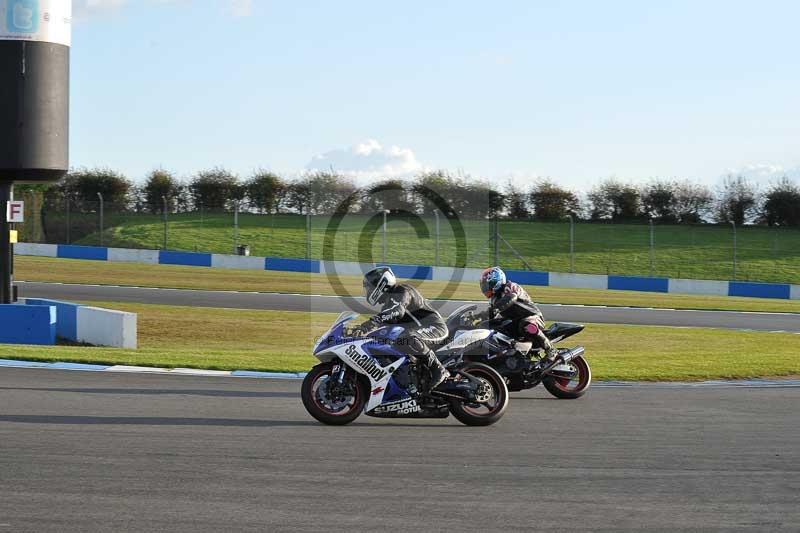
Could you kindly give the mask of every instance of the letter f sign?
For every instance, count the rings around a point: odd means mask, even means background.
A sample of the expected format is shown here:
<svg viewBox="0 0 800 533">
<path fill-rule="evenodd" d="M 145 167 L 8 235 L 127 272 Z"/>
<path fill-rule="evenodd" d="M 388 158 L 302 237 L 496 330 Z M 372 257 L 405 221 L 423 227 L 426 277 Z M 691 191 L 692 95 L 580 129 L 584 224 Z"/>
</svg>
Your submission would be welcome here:
<svg viewBox="0 0 800 533">
<path fill-rule="evenodd" d="M 6 221 L 9 223 L 20 223 L 24 222 L 24 201 L 8 201 L 6 208 Z"/>
</svg>

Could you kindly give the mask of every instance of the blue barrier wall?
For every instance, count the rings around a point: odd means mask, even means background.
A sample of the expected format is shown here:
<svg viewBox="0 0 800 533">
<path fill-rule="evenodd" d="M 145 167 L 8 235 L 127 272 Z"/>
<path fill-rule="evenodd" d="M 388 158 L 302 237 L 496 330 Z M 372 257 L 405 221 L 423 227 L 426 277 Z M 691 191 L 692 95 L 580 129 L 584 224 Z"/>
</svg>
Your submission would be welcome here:
<svg viewBox="0 0 800 533">
<path fill-rule="evenodd" d="M 159 252 L 159 264 L 211 267 L 212 261 L 212 254 L 187 252 L 169 251 L 163 250 Z"/>
<path fill-rule="evenodd" d="M 729 284 L 729 296 L 738 296 L 783 299 L 790 299 L 790 294 L 791 286 L 787 284 L 775 284 L 731 281 Z"/>
<path fill-rule="evenodd" d="M 408 279 L 417 279 L 428 280 L 432 279 L 432 274 L 433 270 L 432 267 L 412 265 L 392 264 L 387 264 L 383 266 L 387 266 L 390 267 L 397 277 Z"/>
<path fill-rule="evenodd" d="M 265 270 L 271 270 L 297 272 L 314 273 L 320 273 L 320 261 L 314 260 L 283 258 L 277 258 L 267 257 L 265 261 Z"/>
<path fill-rule="evenodd" d="M 56 308 L 52 306 L 5 304 L 0 306 L 0 343 L 43 345 L 54 345 L 56 338 Z"/>
<path fill-rule="evenodd" d="M 509 270 L 509 277 L 520 284 L 544 286 L 554 285 L 560 287 L 591 288 L 665 293 L 722 295 L 800 300 L 800 285 L 726 281 L 693 280 L 677 279 L 670 283 L 670 279 L 628 276 L 586 276 L 555 273 Z M 51 257 L 57 253 L 58 257 L 81 259 L 108 260 L 109 253 L 107 248 L 66 245 L 53 245 L 29 243 L 23 243 L 19 249 L 26 251 L 22 255 L 46 256 Z M 212 254 L 186 252 L 149 250 L 157 256 L 160 264 L 213 267 Z M 268 258 L 263 258 L 265 270 L 317 273 L 322 271 L 322 261 L 291 258 Z M 391 264 L 399 278 L 450 280 L 453 268 Z M 366 271 L 374 265 L 342 262 L 343 268 L 349 275 L 359 275 L 362 270 Z M 218 260 L 218 268 L 236 268 L 237 262 Z M 142 250 L 132 250 L 131 257 L 135 257 Z M 249 268 L 257 268 L 257 264 L 247 263 Z M 599 287 L 596 278 L 603 280 Z M 708 287 L 704 289 L 703 282 L 708 282 Z M 223 256 L 235 259 L 239 256 Z M 326 269 L 335 270 L 326 264 Z M 472 272 L 478 269 L 467 269 Z M 671 285 L 675 286 L 670 292 Z"/>
<path fill-rule="evenodd" d="M 656 292 L 667 293 L 669 290 L 669 282 L 668 278 L 633 277 L 627 276 L 618 276 L 608 275 L 608 290 L 626 290 L 650 292 Z"/>
<path fill-rule="evenodd" d="M 83 246 L 73 245 L 58 245 L 57 252 L 57 257 L 63 258 L 108 261 L 108 248 L 102 247 Z"/>
<path fill-rule="evenodd" d="M 61 338 L 76 341 L 77 339 L 77 310 L 81 305 L 68 302 L 54 300 L 26 298 L 26 305 L 50 305 L 56 307 L 56 335 Z"/>
<path fill-rule="evenodd" d="M 516 283 L 525 285 L 548 286 L 549 284 L 549 273 L 545 272 L 510 270 L 505 270 L 507 278 Z"/>
</svg>

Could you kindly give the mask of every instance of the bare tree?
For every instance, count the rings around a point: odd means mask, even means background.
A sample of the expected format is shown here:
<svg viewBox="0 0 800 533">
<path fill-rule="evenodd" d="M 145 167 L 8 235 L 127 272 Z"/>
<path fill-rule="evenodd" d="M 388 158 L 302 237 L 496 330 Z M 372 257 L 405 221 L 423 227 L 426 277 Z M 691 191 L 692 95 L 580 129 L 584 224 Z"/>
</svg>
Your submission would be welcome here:
<svg viewBox="0 0 800 533">
<path fill-rule="evenodd" d="M 758 194 L 755 186 L 742 176 L 728 176 L 720 186 L 717 193 L 715 218 L 718 223 L 728 223 L 733 222 L 737 225 L 741 225 L 752 220 L 757 212 L 757 206 Z"/>
</svg>

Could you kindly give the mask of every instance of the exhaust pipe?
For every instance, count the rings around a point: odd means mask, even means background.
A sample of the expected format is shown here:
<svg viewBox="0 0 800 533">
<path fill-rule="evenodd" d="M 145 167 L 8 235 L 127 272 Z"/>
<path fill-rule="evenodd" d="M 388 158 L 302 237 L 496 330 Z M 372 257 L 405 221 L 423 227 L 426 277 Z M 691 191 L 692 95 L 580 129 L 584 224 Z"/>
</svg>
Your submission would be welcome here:
<svg viewBox="0 0 800 533">
<path fill-rule="evenodd" d="M 572 349 L 565 353 L 559 355 L 556 360 L 559 361 L 563 361 L 563 363 L 568 363 L 575 358 L 582 356 L 585 352 L 585 348 L 583 346 L 579 346 Z"/>
<path fill-rule="evenodd" d="M 556 359 L 550 366 L 545 369 L 541 371 L 541 376 L 543 377 L 549 374 L 555 367 L 559 365 L 568 363 L 574 359 L 581 356 L 585 353 L 585 348 L 582 346 L 578 346 L 566 352 L 560 353 Z"/>
</svg>

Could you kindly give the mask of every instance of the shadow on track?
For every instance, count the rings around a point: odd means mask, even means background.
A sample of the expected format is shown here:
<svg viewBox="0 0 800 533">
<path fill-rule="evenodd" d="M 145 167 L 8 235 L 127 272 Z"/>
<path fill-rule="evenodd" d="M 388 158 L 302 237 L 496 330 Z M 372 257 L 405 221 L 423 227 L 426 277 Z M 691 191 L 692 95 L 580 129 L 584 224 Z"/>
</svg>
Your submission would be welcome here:
<svg viewBox="0 0 800 533">
<path fill-rule="evenodd" d="M 0 415 L 0 422 L 35 424 L 80 425 L 131 425 L 154 426 L 214 426 L 237 427 L 254 427 L 305 426 L 320 425 L 315 421 L 311 420 L 305 421 L 283 420 L 249 419 L 199 418 L 140 417 L 90 416 L 62 416 L 40 415 Z"/>
<path fill-rule="evenodd" d="M 290 398 L 299 397 L 299 392 L 271 392 L 211 390 L 197 389 L 142 389 L 120 388 L 32 388 L 0 387 L 0 390 L 30 391 L 45 392 L 63 392 L 85 394 L 148 395 L 190 395 L 214 397 L 249 398 Z"/>
<path fill-rule="evenodd" d="M 77 425 L 123 425 L 146 426 L 209 426 L 232 427 L 283 427 L 316 426 L 322 428 L 330 427 L 313 420 L 283 420 L 249 419 L 148 417 L 84 416 L 28 415 L 0 415 L 0 422 L 31 424 Z M 369 427 L 393 426 L 400 427 L 467 427 L 453 424 L 433 423 L 407 423 L 385 420 L 378 423 L 355 422 L 350 426 Z"/>
</svg>

